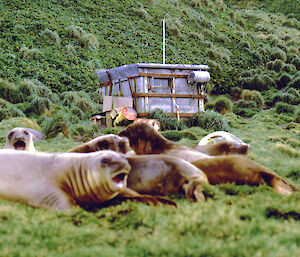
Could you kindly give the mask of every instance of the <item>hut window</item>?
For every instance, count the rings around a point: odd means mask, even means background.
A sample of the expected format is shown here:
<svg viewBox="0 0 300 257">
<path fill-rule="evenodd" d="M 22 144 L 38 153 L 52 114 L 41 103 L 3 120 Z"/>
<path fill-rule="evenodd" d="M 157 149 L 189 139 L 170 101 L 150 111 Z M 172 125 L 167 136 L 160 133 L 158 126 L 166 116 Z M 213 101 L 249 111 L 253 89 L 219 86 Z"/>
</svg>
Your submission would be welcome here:
<svg viewBox="0 0 300 257">
<path fill-rule="evenodd" d="M 169 78 L 153 78 L 153 88 L 171 88 L 172 82 L 171 84 L 172 80 Z"/>
</svg>

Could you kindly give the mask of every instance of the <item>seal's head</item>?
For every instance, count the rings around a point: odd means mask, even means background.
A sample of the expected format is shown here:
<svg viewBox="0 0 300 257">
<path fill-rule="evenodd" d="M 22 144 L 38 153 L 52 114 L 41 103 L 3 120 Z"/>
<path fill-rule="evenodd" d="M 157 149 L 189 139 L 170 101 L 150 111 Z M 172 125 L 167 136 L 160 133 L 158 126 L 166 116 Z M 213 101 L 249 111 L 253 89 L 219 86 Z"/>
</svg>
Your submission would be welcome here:
<svg viewBox="0 0 300 257">
<path fill-rule="evenodd" d="M 127 178 L 131 167 L 124 155 L 110 150 L 104 150 L 96 152 L 84 154 L 74 153 L 72 155 L 76 156 L 76 160 L 72 166 L 72 168 L 67 170 L 65 174 L 61 179 L 61 189 L 64 191 L 74 199 L 78 205 L 87 205 L 91 206 L 97 204 L 102 203 L 113 198 L 119 194 L 121 190 L 127 187 Z"/>
<path fill-rule="evenodd" d="M 27 128 L 17 127 L 9 131 L 7 136 L 6 141 L 4 148 L 5 149 L 7 149 L 22 150 L 35 152 L 35 149 L 33 143 L 33 135 Z"/>
<path fill-rule="evenodd" d="M 84 144 L 77 147 L 75 147 L 68 151 L 69 152 L 77 152 L 86 153 L 104 150 L 112 150 L 121 153 L 127 153 L 129 150 L 129 141 L 127 138 L 118 136 L 113 134 L 109 134 L 107 135 L 103 135 L 95 138 Z"/>
</svg>

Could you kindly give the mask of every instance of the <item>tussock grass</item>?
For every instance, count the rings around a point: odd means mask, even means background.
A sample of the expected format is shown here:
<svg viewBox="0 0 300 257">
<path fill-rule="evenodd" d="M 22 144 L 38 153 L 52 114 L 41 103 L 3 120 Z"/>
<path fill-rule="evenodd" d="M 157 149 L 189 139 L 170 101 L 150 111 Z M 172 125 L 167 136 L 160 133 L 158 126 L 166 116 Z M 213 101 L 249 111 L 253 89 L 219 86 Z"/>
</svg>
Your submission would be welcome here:
<svg viewBox="0 0 300 257">
<path fill-rule="evenodd" d="M 22 59 L 38 59 L 40 57 L 41 53 L 42 52 L 38 49 L 34 48 L 29 48 L 25 46 L 21 48 L 19 52 L 19 57 Z"/>
</svg>

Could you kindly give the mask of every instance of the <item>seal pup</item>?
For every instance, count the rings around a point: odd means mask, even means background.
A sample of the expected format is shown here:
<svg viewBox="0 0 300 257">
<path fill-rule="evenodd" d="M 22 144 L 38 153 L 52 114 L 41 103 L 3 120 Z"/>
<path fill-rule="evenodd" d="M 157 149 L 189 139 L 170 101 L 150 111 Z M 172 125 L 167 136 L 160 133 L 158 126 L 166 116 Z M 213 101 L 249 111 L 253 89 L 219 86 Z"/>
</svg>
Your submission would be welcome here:
<svg viewBox="0 0 300 257">
<path fill-rule="evenodd" d="M 131 166 L 131 169 L 127 179 L 128 187 L 141 194 L 160 195 L 164 195 L 174 193 L 183 193 L 188 200 L 193 201 L 204 201 L 205 197 L 203 194 L 203 186 L 208 183 L 207 175 L 190 163 L 181 159 L 165 155 L 138 155 L 140 156 L 128 157 L 127 158 Z"/>
<path fill-rule="evenodd" d="M 194 149 L 201 152 L 211 156 L 228 155 L 234 154 L 247 155 L 249 148 L 250 147 L 246 144 L 242 144 L 234 142 L 216 142 L 218 143 L 203 145 L 199 145 L 193 146 Z"/>
<path fill-rule="evenodd" d="M 155 198 L 151 196 L 143 196 L 132 190 L 127 188 L 127 179 L 129 171 L 131 167 L 124 155 L 110 150 L 84 154 L 76 153 L 35 153 L 24 151 L 0 150 L 0 198 L 6 200 L 15 201 L 35 207 L 47 209 L 65 210 L 75 206 L 80 206 L 84 208 L 91 208 L 109 200 L 119 195 L 125 198 L 135 199 L 146 203 L 155 205 L 161 202 L 167 204 L 176 205 L 173 201 L 163 198 Z"/>
<path fill-rule="evenodd" d="M 124 137 L 120 137 L 116 135 L 112 134 L 107 134 L 109 135 L 103 135 L 95 138 L 81 145 L 75 147 L 69 150 L 68 152 L 75 152 L 86 153 L 109 149 L 124 154 L 128 152 L 130 147 L 128 139 Z"/>
<path fill-rule="evenodd" d="M 184 146 L 169 140 L 164 137 L 151 126 L 147 123 L 142 122 L 129 125 L 129 126 L 118 134 L 122 137 L 126 137 L 129 139 L 130 145 L 137 155 L 156 154 L 166 154 L 174 157 L 178 157 L 182 159 L 186 160 L 190 162 L 203 158 L 210 158 L 210 156 L 206 154 L 200 152 L 190 147 Z"/>
<path fill-rule="evenodd" d="M 288 195 L 295 191 L 299 191 L 299 189 L 274 172 L 254 161 L 244 156 L 240 155 L 229 155 L 225 156 L 218 156 L 211 158 L 204 159 L 200 159 L 191 163 L 203 171 L 207 175 L 209 183 L 214 185 L 217 184 L 226 183 L 245 184 L 257 186 L 258 185 L 265 184 L 273 188 L 277 193 Z"/>
<path fill-rule="evenodd" d="M 4 149 L 24 150 L 25 151 L 36 152 L 33 141 L 34 141 L 34 137 L 30 129 L 21 127 L 16 127 L 9 131 L 7 135 L 6 140 L 4 147 Z"/>
</svg>

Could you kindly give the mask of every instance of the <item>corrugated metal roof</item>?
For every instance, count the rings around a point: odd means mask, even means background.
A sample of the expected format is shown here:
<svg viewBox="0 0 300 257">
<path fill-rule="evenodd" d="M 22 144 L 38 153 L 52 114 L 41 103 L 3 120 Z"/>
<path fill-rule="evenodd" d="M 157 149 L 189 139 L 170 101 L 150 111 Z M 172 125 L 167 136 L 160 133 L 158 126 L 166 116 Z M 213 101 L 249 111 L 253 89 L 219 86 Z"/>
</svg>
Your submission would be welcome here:
<svg viewBox="0 0 300 257">
<path fill-rule="evenodd" d="M 139 75 L 139 68 L 151 68 L 156 69 L 154 68 L 171 69 L 175 69 L 196 70 L 201 70 L 205 69 L 205 70 L 209 69 L 208 65 L 199 65 L 177 64 L 170 64 L 148 63 L 137 63 L 135 64 L 131 64 L 105 70 L 97 71 L 97 75 L 100 83 L 108 82 L 110 80 L 109 78 L 109 74 L 110 76 L 112 81 L 129 77 L 134 77 Z"/>
</svg>

